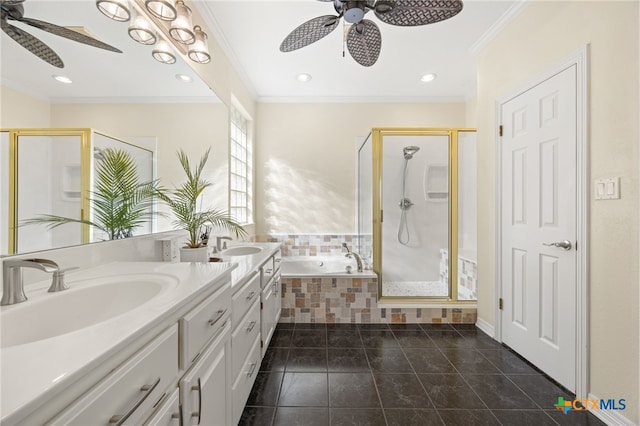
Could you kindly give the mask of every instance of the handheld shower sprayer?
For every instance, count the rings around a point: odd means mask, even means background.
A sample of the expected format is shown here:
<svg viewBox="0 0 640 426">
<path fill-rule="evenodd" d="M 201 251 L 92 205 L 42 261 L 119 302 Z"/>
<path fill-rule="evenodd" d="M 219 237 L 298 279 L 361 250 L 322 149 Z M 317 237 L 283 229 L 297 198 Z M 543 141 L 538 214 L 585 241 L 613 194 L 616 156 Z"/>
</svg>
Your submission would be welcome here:
<svg viewBox="0 0 640 426">
<path fill-rule="evenodd" d="M 405 160 L 407 160 L 412 159 L 415 154 L 420 150 L 420 147 L 414 146 L 407 146 L 403 148 L 403 153 Z"/>
<path fill-rule="evenodd" d="M 406 195 L 406 183 L 408 162 L 421 148 L 417 146 L 405 146 L 403 149 L 404 162 L 403 166 L 402 183 L 402 197 L 399 204 L 401 211 L 400 225 L 398 232 L 398 241 L 404 245 L 408 245 L 410 238 L 406 215 L 406 211 L 411 208 L 414 204 Z"/>
</svg>

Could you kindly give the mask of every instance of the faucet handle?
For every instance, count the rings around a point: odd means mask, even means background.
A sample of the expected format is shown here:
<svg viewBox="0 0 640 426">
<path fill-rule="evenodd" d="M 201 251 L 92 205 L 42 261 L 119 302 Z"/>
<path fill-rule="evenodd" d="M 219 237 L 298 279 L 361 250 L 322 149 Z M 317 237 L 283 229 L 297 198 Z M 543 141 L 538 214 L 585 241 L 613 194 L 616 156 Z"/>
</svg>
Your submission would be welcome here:
<svg viewBox="0 0 640 426">
<path fill-rule="evenodd" d="M 52 282 L 48 292 L 56 292 L 66 290 L 69 288 L 65 283 L 64 278 L 65 272 L 72 270 L 78 269 L 78 267 L 68 267 L 70 268 L 61 269 L 53 272 Z"/>
</svg>

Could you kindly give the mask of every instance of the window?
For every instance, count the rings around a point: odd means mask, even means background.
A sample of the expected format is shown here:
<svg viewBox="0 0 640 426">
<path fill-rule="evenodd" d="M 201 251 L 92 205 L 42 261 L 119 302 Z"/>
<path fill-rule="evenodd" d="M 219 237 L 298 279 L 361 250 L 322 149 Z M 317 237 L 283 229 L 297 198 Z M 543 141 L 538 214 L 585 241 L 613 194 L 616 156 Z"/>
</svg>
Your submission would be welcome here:
<svg viewBox="0 0 640 426">
<path fill-rule="evenodd" d="M 244 116 L 235 108 L 231 108 L 231 129 L 230 152 L 230 213 L 232 218 L 242 224 L 252 223 L 252 150 L 251 143 L 249 139 L 249 120 Z"/>
</svg>

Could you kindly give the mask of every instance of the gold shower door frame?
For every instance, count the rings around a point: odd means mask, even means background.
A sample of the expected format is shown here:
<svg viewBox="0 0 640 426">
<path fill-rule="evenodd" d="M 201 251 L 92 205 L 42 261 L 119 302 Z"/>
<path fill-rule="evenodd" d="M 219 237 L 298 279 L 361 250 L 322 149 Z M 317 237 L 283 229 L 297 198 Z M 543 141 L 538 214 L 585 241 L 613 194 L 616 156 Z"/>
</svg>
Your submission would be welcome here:
<svg viewBox="0 0 640 426">
<path fill-rule="evenodd" d="M 383 303 L 422 304 L 434 303 L 461 304 L 476 304 L 476 301 L 458 300 L 458 272 L 457 267 L 458 249 L 458 148 L 459 134 L 465 132 L 476 132 L 476 128 L 372 128 L 373 161 L 373 268 L 378 277 L 378 300 Z M 382 147 L 384 136 L 447 136 L 449 143 L 449 201 L 448 209 L 449 213 L 448 252 L 448 276 L 449 298 L 416 297 L 412 296 L 382 296 L 382 223 L 383 217 L 382 194 L 383 164 Z"/>
</svg>

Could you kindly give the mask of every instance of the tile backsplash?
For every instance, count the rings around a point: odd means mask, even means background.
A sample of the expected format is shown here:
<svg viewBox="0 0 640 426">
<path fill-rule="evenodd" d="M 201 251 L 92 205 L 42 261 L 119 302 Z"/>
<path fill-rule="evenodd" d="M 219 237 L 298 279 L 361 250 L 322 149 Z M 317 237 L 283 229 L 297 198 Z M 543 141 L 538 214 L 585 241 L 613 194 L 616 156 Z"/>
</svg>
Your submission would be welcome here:
<svg viewBox="0 0 640 426">
<path fill-rule="evenodd" d="M 356 251 L 366 258 L 372 254 L 372 235 L 343 234 L 260 234 L 252 236 L 252 241 L 259 242 L 278 242 L 282 243 L 282 256 L 333 256 L 345 254 L 345 250 L 342 246 L 343 242 L 347 244 L 350 250 Z"/>
</svg>

